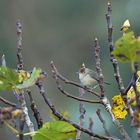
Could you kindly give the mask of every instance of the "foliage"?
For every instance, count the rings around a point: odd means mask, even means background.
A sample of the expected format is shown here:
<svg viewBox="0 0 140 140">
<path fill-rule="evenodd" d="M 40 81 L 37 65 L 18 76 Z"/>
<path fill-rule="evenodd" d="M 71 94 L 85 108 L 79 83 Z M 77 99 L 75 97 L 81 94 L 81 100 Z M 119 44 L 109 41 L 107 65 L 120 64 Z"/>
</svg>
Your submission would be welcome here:
<svg viewBox="0 0 140 140">
<path fill-rule="evenodd" d="M 41 70 L 39 67 L 38 69 L 34 68 L 29 78 L 26 79 L 28 80 L 22 80 L 24 81 L 20 84 L 16 85 L 16 88 L 19 89 L 23 89 L 28 88 L 34 85 L 40 75 L 41 71 Z"/>
<path fill-rule="evenodd" d="M 113 104 L 112 111 L 116 119 L 125 119 L 126 115 L 128 114 L 125 108 L 125 103 L 122 98 L 121 95 L 117 95 L 112 98 Z"/>
<path fill-rule="evenodd" d="M 140 61 L 140 39 L 135 37 L 134 32 L 131 31 L 131 32 L 124 33 L 123 36 L 118 39 L 115 43 L 115 48 L 113 52 L 112 53 L 116 58 L 118 61 L 123 62 L 136 62 Z"/>
<path fill-rule="evenodd" d="M 33 140 L 69 140 L 71 138 L 75 138 L 76 136 L 76 131 L 75 127 L 74 127 L 70 124 L 66 122 L 62 121 L 51 121 L 53 122 L 48 122 L 44 124 L 42 128 L 38 130 L 34 136 L 33 137 L 32 136 Z"/>
<path fill-rule="evenodd" d="M 19 82 L 18 73 L 14 70 L 4 66 L 1 66 L 0 69 L 0 90 L 10 90 L 14 89 Z"/>
<path fill-rule="evenodd" d="M 14 89 L 19 90 L 23 89 L 28 88 L 34 85 L 40 75 L 41 71 L 41 70 L 39 67 L 38 69 L 34 68 L 31 74 L 31 76 L 28 72 L 21 70 L 23 71 L 17 71 L 13 69 L 9 68 L 5 66 L 1 66 L 0 69 L 0 90 L 12 90 Z"/>
</svg>

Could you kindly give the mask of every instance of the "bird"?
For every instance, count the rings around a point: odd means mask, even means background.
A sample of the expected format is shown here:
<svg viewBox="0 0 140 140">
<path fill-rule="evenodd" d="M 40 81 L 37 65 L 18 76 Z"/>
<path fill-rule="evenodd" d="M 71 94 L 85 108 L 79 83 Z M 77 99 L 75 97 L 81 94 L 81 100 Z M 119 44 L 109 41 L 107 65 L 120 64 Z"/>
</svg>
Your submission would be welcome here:
<svg viewBox="0 0 140 140">
<path fill-rule="evenodd" d="M 79 75 L 79 79 L 82 85 L 89 88 L 94 88 L 95 89 L 99 84 L 98 83 L 99 79 L 97 73 L 94 71 L 88 68 L 86 68 L 84 63 L 83 63 L 80 68 L 80 69 L 78 73 Z M 110 85 L 110 83 L 106 82 L 103 83 Z"/>
</svg>

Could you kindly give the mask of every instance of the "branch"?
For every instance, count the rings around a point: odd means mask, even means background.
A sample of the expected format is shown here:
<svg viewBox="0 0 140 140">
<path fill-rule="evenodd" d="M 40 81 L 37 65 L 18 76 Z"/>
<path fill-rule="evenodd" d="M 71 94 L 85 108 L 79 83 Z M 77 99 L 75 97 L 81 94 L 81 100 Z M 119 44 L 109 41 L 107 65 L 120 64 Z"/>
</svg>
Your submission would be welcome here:
<svg viewBox="0 0 140 140">
<path fill-rule="evenodd" d="M 59 77 L 58 77 L 58 74 L 56 68 L 52 70 L 53 76 L 55 79 L 56 80 L 57 88 L 61 91 L 62 94 L 64 94 L 66 96 L 74 99 L 79 101 L 87 102 L 87 103 L 99 103 L 99 104 L 102 104 L 102 102 L 100 100 L 87 100 L 87 99 L 79 98 L 79 97 L 74 96 L 68 93 L 67 91 L 66 91 L 61 87 L 61 85 L 60 86 L 59 79 L 58 79 Z M 54 67 L 51 67 L 54 68 Z M 51 63 L 52 64 L 52 63 Z M 54 66 L 54 65 L 53 66 Z"/>
<path fill-rule="evenodd" d="M 17 66 L 18 70 L 22 70 L 24 65 L 23 62 L 22 49 L 22 26 L 20 21 L 17 21 L 16 26 L 17 24 L 17 57 L 18 61 Z"/>
<path fill-rule="evenodd" d="M 115 140 L 115 138 L 104 136 L 93 133 L 91 131 L 80 126 L 76 123 L 75 123 L 69 119 L 64 117 L 62 114 L 57 111 L 55 107 L 51 102 L 48 97 L 46 92 L 45 91 L 45 90 L 42 84 L 42 81 L 39 81 L 35 84 L 38 86 L 40 93 L 43 98 L 45 102 L 49 107 L 54 115 L 58 117 L 59 119 L 67 122 L 71 124 L 76 128 L 91 136 L 106 140 Z"/>
<path fill-rule="evenodd" d="M 80 119 L 79 123 L 81 127 L 84 125 L 84 120 L 86 111 L 85 107 L 84 102 L 80 101 L 79 106 L 79 111 L 80 115 L 79 119 Z M 80 88 L 79 89 L 79 97 L 84 99 L 85 91 L 84 89 Z M 76 136 L 76 140 L 80 140 L 81 138 L 82 131 L 78 131 Z"/>
<path fill-rule="evenodd" d="M 100 48 L 99 43 L 97 38 L 95 38 L 95 55 L 96 69 L 99 81 L 98 79 L 98 83 L 101 91 L 100 95 L 101 93 L 101 97 L 104 97 L 105 92 L 104 87 L 104 78 L 101 67 L 100 60 L 101 62 L 100 57 Z"/>
<path fill-rule="evenodd" d="M 4 98 L 0 96 L 0 101 L 2 101 L 4 103 L 13 107 L 14 107 L 18 106 L 16 104 L 11 102 Z"/>
<path fill-rule="evenodd" d="M 51 62 L 51 66 L 53 70 L 54 73 L 55 71 L 56 76 L 60 78 L 58 79 L 60 79 L 66 83 L 67 84 L 69 84 L 82 88 L 88 92 L 91 93 L 96 96 L 100 98 L 100 94 L 95 91 L 89 89 L 81 85 L 80 84 L 69 80 L 60 74 L 57 69 L 52 60 Z"/>
<path fill-rule="evenodd" d="M 126 100 L 125 97 L 126 94 L 125 91 L 124 85 L 121 77 L 120 74 L 118 63 L 118 61 L 117 61 L 112 53 L 113 49 L 114 51 L 114 46 L 112 34 L 113 30 L 112 21 L 112 9 L 111 4 L 112 3 L 108 2 L 108 10 L 106 16 L 108 31 L 108 43 L 110 51 L 110 59 L 112 63 L 114 70 L 114 76 L 118 85 L 119 90 L 124 100 Z"/>
<path fill-rule="evenodd" d="M 89 118 L 89 129 L 92 133 L 93 130 L 92 129 L 94 123 L 92 118 Z M 92 139 L 90 140 L 95 140 L 93 136 L 89 137 Z"/>
<path fill-rule="evenodd" d="M 23 111 L 23 112 L 20 122 L 20 129 L 21 133 L 20 131 L 21 134 L 24 128 L 24 124 L 25 122 L 30 132 L 34 132 L 34 126 L 30 119 L 28 112 L 28 108 L 26 107 L 26 103 L 24 95 L 24 92 L 20 92 L 22 93 L 17 93 L 19 98 L 18 97 L 19 103 L 20 105 Z M 22 26 L 20 21 L 19 20 L 16 24 L 17 30 L 17 60 L 18 60 L 17 64 L 17 68 L 18 70 L 22 70 L 24 65 L 23 63 L 22 48 Z M 22 140 L 23 138 L 23 136 L 20 136 L 19 139 Z"/>
<path fill-rule="evenodd" d="M 35 102 L 32 97 L 31 92 L 30 90 L 27 90 L 27 92 L 29 96 L 31 104 L 30 106 L 34 114 L 34 116 L 36 120 L 38 128 L 41 128 L 43 124 L 43 119 L 41 117 L 37 107 L 35 103 Z"/>
<path fill-rule="evenodd" d="M 106 127 L 106 123 L 104 119 L 102 118 L 101 114 L 101 110 L 99 108 L 96 112 L 97 115 L 101 122 L 107 136 L 111 136 Z"/>
</svg>

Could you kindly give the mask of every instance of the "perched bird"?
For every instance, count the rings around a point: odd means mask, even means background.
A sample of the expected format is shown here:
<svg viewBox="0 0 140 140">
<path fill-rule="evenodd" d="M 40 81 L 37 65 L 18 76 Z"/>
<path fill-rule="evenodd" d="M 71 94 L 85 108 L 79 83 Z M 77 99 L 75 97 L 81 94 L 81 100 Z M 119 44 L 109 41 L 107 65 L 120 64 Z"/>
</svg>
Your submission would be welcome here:
<svg viewBox="0 0 140 140">
<path fill-rule="evenodd" d="M 96 72 L 88 68 L 86 68 L 84 62 L 81 66 L 81 67 L 78 73 L 79 75 L 79 79 L 82 85 L 88 87 L 92 88 L 96 88 L 98 85 L 98 80 L 99 80 Z M 109 83 L 105 82 L 103 83 L 105 83 L 109 85 L 111 85 Z"/>
</svg>

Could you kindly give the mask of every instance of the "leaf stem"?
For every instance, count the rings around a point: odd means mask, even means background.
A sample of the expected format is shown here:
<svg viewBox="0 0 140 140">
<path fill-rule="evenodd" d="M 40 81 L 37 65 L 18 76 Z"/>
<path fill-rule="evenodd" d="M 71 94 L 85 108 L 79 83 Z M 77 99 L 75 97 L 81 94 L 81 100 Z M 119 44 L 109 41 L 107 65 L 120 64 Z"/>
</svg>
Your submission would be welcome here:
<svg viewBox="0 0 140 140">
<path fill-rule="evenodd" d="M 14 133 L 18 135 L 21 133 L 13 127 L 6 121 L 4 121 L 4 124 Z"/>
</svg>

